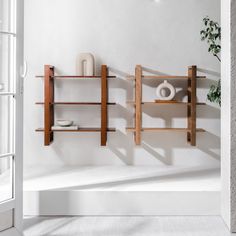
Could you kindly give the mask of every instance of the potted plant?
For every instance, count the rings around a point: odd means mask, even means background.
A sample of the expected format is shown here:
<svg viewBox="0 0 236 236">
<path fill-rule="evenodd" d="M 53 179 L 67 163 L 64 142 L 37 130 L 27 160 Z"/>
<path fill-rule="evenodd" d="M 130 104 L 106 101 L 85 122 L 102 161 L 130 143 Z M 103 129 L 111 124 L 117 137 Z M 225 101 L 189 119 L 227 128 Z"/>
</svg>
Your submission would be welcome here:
<svg viewBox="0 0 236 236">
<path fill-rule="evenodd" d="M 202 41 L 206 41 L 209 45 L 208 52 L 212 54 L 216 57 L 219 62 L 221 62 L 220 55 L 219 57 L 221 50 L 221 29 L 220 25 L 216 22 L 215 22 L 208 17 L 205 17 L 203 20 L 204 25 L 204 29 L 200 31 L 201 39 Z M 211 85 L 210 89 L 207 95 L 207 99 L 211 102 L 215 102 L 221 106 L 221 80 L 219 79 L 217 83 L 218 84 Z"/>
</svg>

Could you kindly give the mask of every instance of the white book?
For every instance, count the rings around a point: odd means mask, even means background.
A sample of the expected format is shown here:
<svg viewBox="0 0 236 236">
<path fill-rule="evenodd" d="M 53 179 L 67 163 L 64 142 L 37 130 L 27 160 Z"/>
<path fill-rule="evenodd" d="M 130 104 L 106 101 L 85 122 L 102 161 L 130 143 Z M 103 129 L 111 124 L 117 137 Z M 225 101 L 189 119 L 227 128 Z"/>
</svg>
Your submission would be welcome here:
<svg viewBox="0 0 236 236">
<path fill-rule="evenodd" d="M 71 126 L 64 126 L 66 127 L 60 126 L 52 126 L 52 130 L 78 130 L 79 127 L 75 125 Z"/>
</svg>

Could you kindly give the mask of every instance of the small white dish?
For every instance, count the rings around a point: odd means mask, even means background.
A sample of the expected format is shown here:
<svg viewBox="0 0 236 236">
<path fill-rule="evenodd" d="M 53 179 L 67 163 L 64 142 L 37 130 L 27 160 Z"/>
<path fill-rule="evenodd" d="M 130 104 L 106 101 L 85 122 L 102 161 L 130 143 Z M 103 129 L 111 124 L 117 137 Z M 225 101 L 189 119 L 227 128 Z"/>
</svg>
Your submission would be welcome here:
<svg viewBox="0 0 236 236">
<path fill-rule="evenodd" d="M 73 123 L 73 121 L 69 120 L 57 120 L 57 125 L 61 126 L 62 127 L 67 127 L 72 125 Z"/>
</svg>

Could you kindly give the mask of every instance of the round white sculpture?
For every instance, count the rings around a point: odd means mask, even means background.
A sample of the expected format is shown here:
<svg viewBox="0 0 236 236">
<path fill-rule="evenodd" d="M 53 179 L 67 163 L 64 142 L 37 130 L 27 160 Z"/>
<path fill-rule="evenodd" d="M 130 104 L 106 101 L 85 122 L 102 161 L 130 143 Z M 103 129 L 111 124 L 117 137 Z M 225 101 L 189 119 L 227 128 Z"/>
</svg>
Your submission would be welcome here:
<svg viewBox="0 0 236 236">
<path fill-rule="evenodd" d="M 174 87 L 174 86 L 167 82 L 167 80 L 166 80 L 158 86 L 156 90 L 156 94 L 159 99 L 162 100 L 169 101 L 173 99 L 175 97 L 176 91 Z M 169 90 L 169 94 L 167 97 L 164 92 L 165 90 Z"/>
<path fill-rule="evenodd" d="M 73 121 L 69 120 L 57 120 L 57 124 L 62 127 L 67 127 L 73 125 Z"/>
<path fill-rule="evenodd" d="M 94 56 L 90 53 L 82 53 L 77 56 L 76 65 L 76 74 L 79 76 L 93 76 L 94 74 L 95 63 Z"/>
</svg>

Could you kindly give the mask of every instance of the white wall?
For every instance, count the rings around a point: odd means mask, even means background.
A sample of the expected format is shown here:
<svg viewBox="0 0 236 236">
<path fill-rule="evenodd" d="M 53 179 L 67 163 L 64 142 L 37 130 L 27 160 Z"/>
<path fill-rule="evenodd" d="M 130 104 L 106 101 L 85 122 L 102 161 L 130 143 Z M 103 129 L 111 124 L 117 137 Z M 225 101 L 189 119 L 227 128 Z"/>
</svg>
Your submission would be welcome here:
<svg viewBox="0 0 236 236">
<path fill-rule="evenodd" d="M 222 56 L 225 60 L 222 60 L 222 140 L 222 145 L 221 154 L 223 158 L 221 167 L 222 169 L 222 202 L 221 207 L 222 205 L 222 214 L 228 226 L 231 227 L 230 220 L 230 200 L 229 202 L 230 196 L 230 181 L 228 181 L 230 178 L 230 168 L 231 163 L 230 158 L 231 158 L 230 151 L 230 131 L 231 127 L 230 125 L 231 117 L 230 113 L 231 105 L 231 100 L 230 96 L 229 91 L 231 92 L 230 86 L 232 85 L 230 80 L 231 74 L 231 42 L 230 44 L 231 38 L 230 20 L 231 16 L 231 0 L 226 1 L 222 2 L 221 8 L 222 16 L 221 20 L 222 24 L 222 35 L 223 33 L 222 42 L 223 49 L 222 52 Z"/>
<path fill-rule="evenodd" d="M 24 155 L 26 167 L 37 165 L 121 165 L 125 164 L 134 165 L 157 165 L 212 166 L 219 165 L 220 151 L 220 109 L 211 105 L 198 108 L 198 127 L 206 129 L 207 133 L 197 134 L 197 147 L 191 147 L 186 142 L 186 134 L 176 133 L 143 133 L 143 143 L 141 147 L 135 147 L 132 134 L 126 134 L 125 127 L 132 124 L 132 109 L 126 105 L 126 101 L 132 98 L 132 83 L 123 80 L 125 75 L 134 73 L 135 64 L 141 64 L 148 68 L 171 74 L 186 74 L 188 65 L 196 64 L 200 68 L 200 72 L 205 71 L 209 79 L 217 80 L 221 66 L 216 59 L 207 53 L 207 45 L 200 41 L 199 32 L 202 26 L 202 18 L 207 15 L 219 22 L 220 18 L 220 0 L 162 0 L 158 1 L 150 0 L 69 0 L 25 0 L 25 56 L 29 66 L 29 72 L 25 82 L 25 99 L 24 138 L 25 146 Z M 43 107 L 36 106 L 34 102 L 43 100 L 43 82 L 33 76 L 43 73 L 43 64 L 55 65 L 57 74 L 74 74 L 76 55 L 81 52 L 92 52 L 96 58 L 98 74 L 100 64 L 104 63 L 109 65 L 113 73 L 117 74 L 118 79 L 109 82 L 110 101 L 116 101 L 120 105 L 109 108 L 110 116 L 110 126 L 115 126 L 118 131 L 108 136 L 108 147 L 100 147 L 100 134 L 56 134 L 53 145 L 47 147 L 43 147 L 43 134 L 35 133 L 35 129 L 43 126 Z M 100 90 L 98 81 L 70 81 L 56 81 L 56 101 L 99 101 Z M 171 106 L 163 107 L 148 107 L 144 109 L 143 126 L 161 126 L 186 127 L 186 108 Z M 68 107 L 57 108 L 56 117 L 74 119 L 80 126 L 95 126 L 100 124 L 100 109 L 95 107 Z M 200 80 L 198 84 L 198 100 L 205 102 L 208 89 L 212 81 L 208 80 Z M 144 101 L 153 100 L 155 96 L 155 89 L 157 82 L 145 82 L 144 89 Z M 179 87 L 184 87 L 184 82 L 172 82 Z"/>
<path fill-rule="evenodd" d="M 235 63 L 236 59 L 236 28 L 234 23 L 236 19 L 236 2 L 233 0 L 229 0 L 225 1 L 222 1 L 221 15 L 222 17 L 222 33 L 223 37 L 222 44 L 222 56 L 223 60 L 221 66 L 222 72 L 222 126 L 221 130 L 222 130 L 221 142 L 222 148 L 221 153 L 222 159 L 221 166 L 222 170 L 221 174 L 222 178 L 222 184 L 221 202 L 222 214 L 223 218 L 228 226 L 232 232 L 236 232 L 236 203 L 235 199 L 236 190 L 235 192 L 236 178 L 236 163 L 235 159 L 236 151 L 236 140 L 235 136 L 236 128 L 235 121 L 236 113 L 235 102 L 236 96 L 235 92 L 236 86 L 236 67 Z"/>
</svg>

